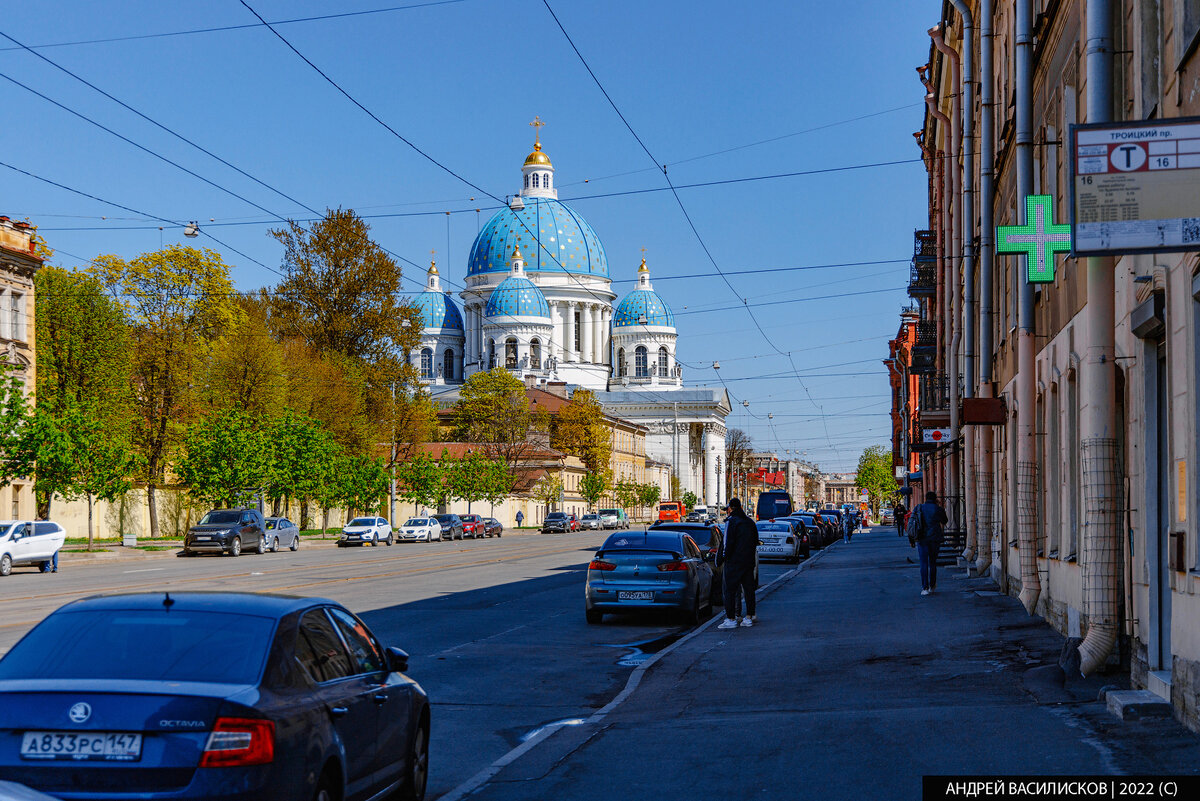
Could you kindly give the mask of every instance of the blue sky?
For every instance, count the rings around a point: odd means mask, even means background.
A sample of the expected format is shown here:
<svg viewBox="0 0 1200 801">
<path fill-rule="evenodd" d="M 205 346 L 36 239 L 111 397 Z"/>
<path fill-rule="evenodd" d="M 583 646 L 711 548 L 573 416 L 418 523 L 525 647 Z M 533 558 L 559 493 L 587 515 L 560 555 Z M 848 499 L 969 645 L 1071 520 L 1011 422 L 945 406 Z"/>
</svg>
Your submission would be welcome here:
<svg viewBox="0 0 1200 801">
<path fill-rule="evenodd" d="M 550 5 L 621 112 L 676 185 L 902 161 L 908 163 L 680 190 L 680 198 L 722 271 L 829 265 L 844 266 L 731 277 L 736 294 L 720 279 L 654 164 L 596 86 L 541 0 L 287 0 L 246 0 L 268 22 L 367 10 L 374 13 L 277 25 L 293 46 L 402 137 L 481 189 L 500 198 L 519 189 L 521 163 L 533 144 L 529 121 L 540 114 L 544 147 L 554 162 L 560 197 L 588 219 L 604 244 L 618 295 L 631 289 L 644 246 L 657 290 L 676 311 L 686 382 L 719 385 L 713 360 L 737 402 L 728 424 L 746 429 L 761 448 L 804 453 L 827 470 L 853 469 L 863 446 L 888 442 L 888 388 L 882 360 L 904 304 L 913 229 L 925 226 L 924 175 L 911 134 L 921 126 L 923 92 L 913 68 L 928 58 L 927 28 L 937 21 L 938 2 L 870 0 L 854 4 L 765 0 L 735 4 L 702 0 L 550 0 Z M 270 190 L 177 139 L 0 36 L 0 46 L 1 162 L 135 211 L 131 213 L 0 166 L 0 213 L 36 222 L 67 267 L 109 252 L 128 258 L 181 239 L 223 252 L 243 290 L 275 283 L 282 250 L 265 232 L 282 217 L 310 218 L 306 208 L 348 207 L 369 218 L 376 241 L 409 261 L 406 284 L 417 291 L 434 248 L 443 278 L 461 286 L 469 247 L 496 202 L 433 164 L 343 97 L 235 0 L 187 4 L 156 1 L 25 3 L 20 15 L 6 15 L 1 31 L 275 189 Z M 229 191 L 223 191 L 19 87 L 13 79 Z M 157 219 L 196 221 L 216 238 L 183 239 L 181 227 Z M 751 303 L 769 342 L 740 303 Z M 177 35 L 156 35 L 228 26 L 250 26 Z M 587 197 L 647 189 L 641 194 Z"/>
</svg>

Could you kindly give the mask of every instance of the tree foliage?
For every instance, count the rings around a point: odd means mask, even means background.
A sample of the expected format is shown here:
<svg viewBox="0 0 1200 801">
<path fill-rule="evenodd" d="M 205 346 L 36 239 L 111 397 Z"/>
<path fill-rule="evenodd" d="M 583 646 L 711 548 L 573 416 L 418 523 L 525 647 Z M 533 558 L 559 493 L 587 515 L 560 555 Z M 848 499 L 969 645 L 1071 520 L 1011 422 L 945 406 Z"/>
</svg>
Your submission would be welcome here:
<svg viewBox="0 0 1200 801">
<path fill-rule="evenodd" d="M 264 486 L 269 470 L 269 441 L 254 419 L 240 410 L 232 409 L 202 418 L 190 427 L 185 436 L 183 457 L 177 462 L 176 469 L 180 480 L 193 498 L 206 503 L 227 508 L 243 505 Z"/>
<path fill-rule="evenodd" d="M 587 389 L 576 389 L 568 403 L 564 404 L 551 421 L 550 432 L 550 447 L 580 458 L 588 472 L 595 473 L 608 469 L 612 450 L 611 433 L 604 413 L 594 394 Z"/>
<path fill-rule="evenodd" d="M 532 488 L 532 496 L 548 508 L 558 502 L 563 490 L 563 483 L 561 477 L 557 474 L 548 473 L 539 480 Z"/>
<path fill-rule="evenodd" d="M 580 485 L 580 494 L 589 503 L 589 509 L 594 508 L 601 498 L 610 488 L 610 477 L 606 470 L 601 472 L 589 472 L 582 479 Z"/>
<path fill-rule="evenodd" d="M 488 483 L 492 478 L 493 473 L 492 469 L 494 461 L 477 451 L 471 451 L 460 458 L 443 461 L 446 491 L 449 496 L 466 501 L 470 512 L 472 503 L 485 499 L 487 495 Z"/>
<path fill-rule="evenodd" d="M 652 483 L 638 484 L 638 500 L 641 505 L 648 508 L 657 504 L 661 497 L 661 486 Z"/>
<path fill-rule="evenodd" d="M 698 500 L 698 496 L 693 491 L 689 490 L 681 494 L 680 500 L 689 511 L 694 508 Z"/>
<path fill-rule="evenodd" d="M 614 489 L 614 493 L 617 501 L 621 508 L 627 512 L 631 510 L 639 503 L 640 495 L 640 484 L 624 479 L 617 483 Z"/>
<path fill-rule="evenodd" d="M 893 470 L 891 448 L 885 445 L 876 445 L 865 448 L 859 459 L 856 481 L 857 486 L 868 493 L 868 503 L 873 513 L 877 513 L 881 503 L 886 500 L 891 500 L 896 493 L 898 486 Z"/>
<path fill-rule="evenodd" d="M 490 457 L 502 459 L 512 474 L 519 475 L 530 470 L 533 454 L 545 443 L 544 436 L 547 426 L 545 415 L 531 411 L 523 383 L 505 370 L 498 368 L 487 372 L 478 372 L 469 377 L 463 385 L 451 416 L 455 435 L 459 440 L 483 445 Z"/>
<path fill-rule="evenodd" d="M 443 470 L 439 461 L 426 451 L 420 451 L 407 461 L 398 463 L 396 469 L 398 487 L 397 494 L 402 500 L 412 503 L 417 510 L 435 504 L 443 494 Z"/>
</svg>

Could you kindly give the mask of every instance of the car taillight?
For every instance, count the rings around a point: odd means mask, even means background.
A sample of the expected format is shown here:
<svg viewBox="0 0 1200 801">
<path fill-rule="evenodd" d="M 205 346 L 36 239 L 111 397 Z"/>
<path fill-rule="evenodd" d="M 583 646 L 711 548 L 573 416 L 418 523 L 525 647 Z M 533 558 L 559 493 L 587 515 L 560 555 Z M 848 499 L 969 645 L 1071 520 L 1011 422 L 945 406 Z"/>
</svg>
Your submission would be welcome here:
<svg viewBox="0 0 1200 801">
<path fill-rule="evenodd" d="M 596 559 L 589 562 L 589 570 L 611 571 L 616 569 L 616 565 L 606 561 Z"/>
<path fill-rule="evenodd" d="M 270 720 L 221 717 L 217 719 L 210 734 L 199 767 L 249 766 L 272 763 L 274 756 L 275 724 Z"/>
<path fill-rule="evenodd" d="M 688 564 L 683 561 L 674 561 L 657 565 L 657 570 L 664 572 L 688 571 Z"/>
<path fill-rule="evenodd" d="M 786 538 L 785 543 L 789 545 L 794 544 L 793 538 L 789 536 L 789 537 Z"/>
</svg>

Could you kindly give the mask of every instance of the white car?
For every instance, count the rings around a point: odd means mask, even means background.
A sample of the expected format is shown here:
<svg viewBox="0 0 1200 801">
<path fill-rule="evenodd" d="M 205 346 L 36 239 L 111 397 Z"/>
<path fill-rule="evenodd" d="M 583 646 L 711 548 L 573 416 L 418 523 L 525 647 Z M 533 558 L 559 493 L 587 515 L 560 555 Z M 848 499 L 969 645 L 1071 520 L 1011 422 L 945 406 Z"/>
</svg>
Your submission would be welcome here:
<svg viewBox="0 0 1200 801">
<path fill-rule="evenodd" d="M 802 558 L 809 555 L 810 544 L 796 530 L 797 521 L 782 518 L 771 521 L 757 521 L 759 543 L 757 550 L 758 558 L 779 559 L 798 564 Z"/>
<path fill-rule="evenodd" d="M 44 571 L 48 570 L 51 562 L 65 541 L 66 532 L 59 524 L 48 521 L 11 521 L 0 521 L 0 576 L 8 576 L 14 566 L 36 565 Z"/>
<path fill-rule="evenodd" d="M 414 541 L 429 542 L 442 539 L 442 530 L 440 522 L 434 518 L 424 517 L 415 517 L 409 519 L 400 527 L 396 531 L 396 537 L 398 541 Z"/>
<path fill-rule="evenodd" d="M 381 517 L 360 517 L 352 520 L 344 526 L 340 537 L 337 543 L 337 547 L 346 547 L 350 545 L 367 545 L 377 546 L 382 542 L 389 546 L 393 543 L 393 532 L 387 520 Z"/>
<path fill-rule="evenodd" d="M 580 529 L 600 529 L 602 526 L 600 515 L 593 513 L 589 513 L 583 515 L 580 519 Z"/>
</svg>

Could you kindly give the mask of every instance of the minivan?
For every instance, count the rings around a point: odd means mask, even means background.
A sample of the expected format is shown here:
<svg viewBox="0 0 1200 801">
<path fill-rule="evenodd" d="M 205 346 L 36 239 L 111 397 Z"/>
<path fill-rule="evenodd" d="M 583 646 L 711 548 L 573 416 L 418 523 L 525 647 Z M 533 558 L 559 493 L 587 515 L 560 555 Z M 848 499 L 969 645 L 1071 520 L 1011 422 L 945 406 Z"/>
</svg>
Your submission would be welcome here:
<svg viewBox="0 0 1200 801">
<path fill-rule="evenodd" d="M 785 491 L 767 491 L 759 495 L 756 508 L 756 520 L 771 520 L 791 515 L 793 508 L 790 494 Z"/>
</svg>

